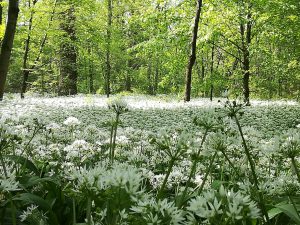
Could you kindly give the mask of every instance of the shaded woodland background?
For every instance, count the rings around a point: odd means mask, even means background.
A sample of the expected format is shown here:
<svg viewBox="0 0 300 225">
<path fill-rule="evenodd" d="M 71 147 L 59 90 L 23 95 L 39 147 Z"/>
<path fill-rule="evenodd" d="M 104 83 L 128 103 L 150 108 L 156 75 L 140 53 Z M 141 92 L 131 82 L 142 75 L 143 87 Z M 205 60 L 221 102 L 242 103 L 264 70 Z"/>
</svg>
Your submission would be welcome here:
<svg viewBox="0 0 300 225">
<path fill-rule="evenodd" d="M 192 73 L 191 96 L 213 97 L 220 96 L 229 90 L 231 96 L 245 95 L 245 85 L 249 85 L 249 93 L 251 97 L 272 98 L 298 98 L 300 94 L 300 21 L 299 17 L 300 5 L 299 0 L 213 0 L 205 1 L 151 0 L 22 0 L 18 2 L 20 8 L 12 54 L 7 78 L 5 92 L 20 92 L 23 98 L 26 91 L 63 95 L 82 93 L 96 93 L 108 95 L 125 91 L 137 93 L 158 94 L 175 94 L 183 97 L 186 83 L 186 72 L 190 52 L 197 5 L 201 4 L 201 12 L 196 44 L 196 58 Z M 1 0 L 0 38 L 2 43 L 7 16 L 8 1 Z"/>
</svg>

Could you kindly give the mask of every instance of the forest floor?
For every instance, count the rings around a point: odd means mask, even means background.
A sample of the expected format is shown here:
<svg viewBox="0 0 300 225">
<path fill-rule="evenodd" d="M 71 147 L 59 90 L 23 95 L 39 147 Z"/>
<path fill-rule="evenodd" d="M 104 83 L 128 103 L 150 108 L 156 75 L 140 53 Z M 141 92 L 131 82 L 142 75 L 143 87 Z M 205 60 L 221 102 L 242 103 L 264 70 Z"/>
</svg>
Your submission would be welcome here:
<svg viewBox="0 0 300 225">
<path fill-rule="evenodd" d="M 102 224 L 152 224 L 158 219 L 170 224 L 187 225 L 191 224 L 201 217 L 201 221 L 208 221 L 213 224 L 220 220 L 220 224 L 237 224 L 236 219 L 246 221 L 261 220 L 262 211 L 258 203 L 255 187 L 251 183 L 253 172 L 248 166 L 241 136 L 234 115 L 240 122 L 243 135 L 255 163 L 259 186 L 264 195 L 267 209 L 279 224 L 292 224 L 300 219 L 288 213 L 282 216 L 275 216 L 285 213 L 283 205 L 290 210 L 292 206 L 288 199 L 299 200 L 300 177 L 294 169 L 300 162 L 300 104 L 293 101 L 265 101 L 253 100 L 251 107 L 235 106 L 233 102 L 225 107 L 226 99 L 215 99 L 211 102 L 207 99 L 199 98 L 187 103 L 167 96 L 154 97 L 146 96 L 125 96 L 120 98 L 91 95 L 81 95 L 73 97 L 28 97 L 22 100 L 13 95 L 0 103 L 0 131 L 1 143 L 11 143 L 0 149 L 7 158 L 0 164 L 6 165 L 8 177 L 0 177 L 0 188 L 7 197 L 15 199 L 18 213 L 23 215 L 22 220 L 30 224 L 29 211 L 37 210 L 40 214 L 51 215 L 51 219 L 43 217 L 44 225 L 49 219 L 59 221 L 55 224 L 73 224 L 72 218 L 80 222 L 93 218 Z M 178 200 L 183 194 L 188 199 L 182 208 L 178 206 Z M 211 204 L 217 204 L 217 212 L 213 213 L 206 207 Z M 192 166 L 196 161 L 196 168 L 190 181 L 188 181 Z M 10 220 L 11 214 L 6 214 L 2 220 Z M 65 198 L 52 199 L 58 193 Z M 10 204 L 4 205 L 2 209 L 10 210 Z M 214 216 L 221 212 L 223 217 Z M 74 207 L 77 215 L 72 214 Z M 188 186 L 187 192 L 182 191 Z"/>
</svg>

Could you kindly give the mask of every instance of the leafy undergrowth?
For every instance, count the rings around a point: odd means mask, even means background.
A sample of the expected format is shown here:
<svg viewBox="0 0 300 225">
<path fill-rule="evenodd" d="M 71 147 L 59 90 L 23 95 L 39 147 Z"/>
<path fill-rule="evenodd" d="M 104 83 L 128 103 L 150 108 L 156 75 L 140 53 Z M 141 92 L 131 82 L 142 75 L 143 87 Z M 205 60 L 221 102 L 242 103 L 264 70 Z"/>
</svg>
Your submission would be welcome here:
<svg viewBox="0 0 300 225">
<path fill-rule="evenodd" d="M 300 109 L 298 103 L 284 102 L 256 102 L 249 108 L 237 103 L 224 101 L 211 103 L 206 100 L 198 100 L 188 104 L 170 102 L 154 99 L 148 101 L 144 98 L 113 98 L 109 101 L 95 97 L 78 97 L 76 98 L 56 98 L 50 99 L 32 98 L 23 102 L 15 99 L 4 101 L 1 105 L 0 136 L 0 224 L 131 224 L 135 225 L 146 224 L 283 224 L 300 224 L 300 184 L 299 167 L 300 145 Z"/>
</svg>

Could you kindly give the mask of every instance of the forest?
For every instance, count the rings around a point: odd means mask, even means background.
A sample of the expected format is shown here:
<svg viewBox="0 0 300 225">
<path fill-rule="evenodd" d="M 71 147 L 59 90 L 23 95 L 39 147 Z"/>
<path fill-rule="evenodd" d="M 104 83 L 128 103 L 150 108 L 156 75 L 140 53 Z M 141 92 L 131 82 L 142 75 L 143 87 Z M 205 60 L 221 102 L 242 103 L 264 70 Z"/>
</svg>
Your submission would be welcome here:
<svg viewBox="0 0 300 225">
<path fill-rule="evenodd" d="M 1 88 L 7 92 L 20 93 L 23 98 L 26 92 L 57 95 L 73 95 L 78 93 L 103 94 L 108 95 L 123 92 L 130 92 L 154 95 L 159 94 L 173 94 L 189 100 L 190 96 L 197 97 L 219 97 L 227 93 L 234 97 L 241 96 L 248 102 L 249 96 L 266 99 L 279 98 L 299 98 L 300 80 L 299 72 L 300 38 L 299 0 L 211 0 L 207 1 L 157 0 L 33 0 L 10 1 L 13 7 L 11 16 L 8 15 L 8 1 L 1 0 L 0 39 L 3 43 L 6 23 L 11 17 L 11 28 L 6 32 L 13 31 L 15 25 L 15 35 L 11 34 L 6 38 L 14 40 L 7 77 L 4 70 L 5 62 L 8 58 L 5 52 L 6 45 L 2 44 L 1 59 Z"/>
<path fill-rule="evenodd" d="M 300 0 L 0 0 L 0 225 L 300 225 Z"/>
</svg>

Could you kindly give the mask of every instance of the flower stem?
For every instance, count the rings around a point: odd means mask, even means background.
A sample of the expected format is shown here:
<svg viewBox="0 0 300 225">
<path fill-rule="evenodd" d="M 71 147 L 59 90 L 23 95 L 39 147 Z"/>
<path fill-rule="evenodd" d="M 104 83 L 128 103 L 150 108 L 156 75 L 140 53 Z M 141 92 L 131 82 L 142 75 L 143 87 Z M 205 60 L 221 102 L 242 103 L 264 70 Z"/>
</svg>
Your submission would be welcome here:
<svg viewBox="0 0 300 225">
<path fill-rule="evenodd" d="M 299 184 L 300 182 L 300 174 L 298 169 L 297 164 L 294 157 L 291 157 L 292 164 L 293 166 L 298 179 Z"/>
<path fill-rule="evenodd" d="M 211 170 L 215 159 L 217 155 L 217 151 L 216 150 L 211 160 L 210 161 L 209 167 L 207 169 L 205 173 L 205 175 L 200 187 L 198 192 L 200 193 L 202 192 L 207 179 L 209 174 Z"/>
<path fill-rule="evenodd" d="M 236 114 L 234 114 L 234 118 L 236 123 L 238 127 L 239 132 L 242 139 L 242 143 L 250 166 L 253 178 L 255 187 L 258 193 L 258 195 L 262 212 L 267 222 L 267 224 L 270 224 L 268 213 L 267 213 L 265 205 L 263 196 L 259 189 L 259 184 L 258 179 L 256 174 L 255 165 L 253 161 L 248 147 L 246 143 L 242 129 L 242 128 Z"/>
<path fill-rule="evenodd" d="M 180 207 L 182 207 L 186 200 L 185 201 L 186 194 L 187 196 L 187 191 L 190 186 L 191 182 L 191 179 L 195 176 L 197 165 L 202 148 L 207 136 L 209 130 L 207 129 L 206 129 L 202 138 L 201 143 L 194 160 L 192 165 L 188 179 L 186 183 L 186 185 L 181 197 L 179 204 Z"/>
<path fill-rule="evenodd" d="M 175 158 L 172 158 L 169 164 L 167 172 L 162 185 L 159 191 L 158 190 L 157 198 L 160 199 L 161 199 L 162 196 L 164 191 L 169 177 L 175 162 Z"/>
<path fill-rule="evenodd" d="M 88 197 L 87 204 L 87 210 L 86 214 L 87 220 L 87 225 L 91 225 L 92 224 L 91 221 L 91 212 L 92 202 L 91 197 Z"/>
</svg>

